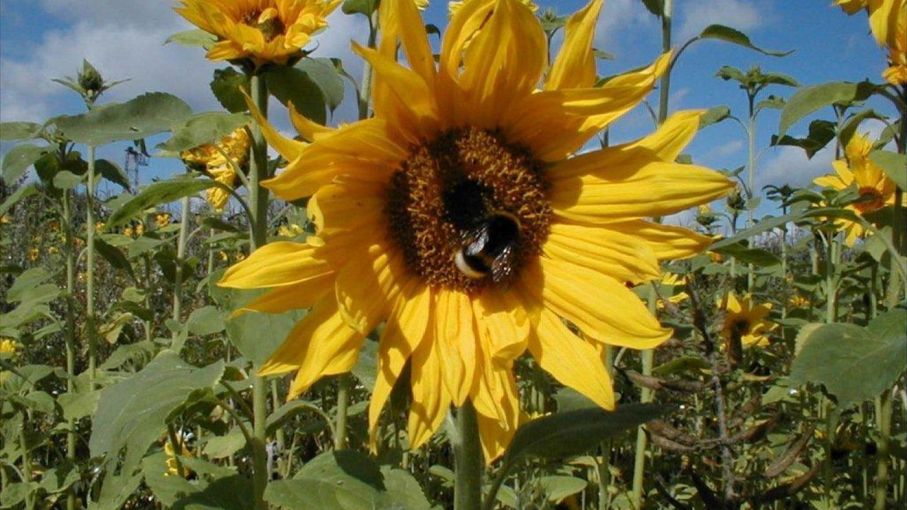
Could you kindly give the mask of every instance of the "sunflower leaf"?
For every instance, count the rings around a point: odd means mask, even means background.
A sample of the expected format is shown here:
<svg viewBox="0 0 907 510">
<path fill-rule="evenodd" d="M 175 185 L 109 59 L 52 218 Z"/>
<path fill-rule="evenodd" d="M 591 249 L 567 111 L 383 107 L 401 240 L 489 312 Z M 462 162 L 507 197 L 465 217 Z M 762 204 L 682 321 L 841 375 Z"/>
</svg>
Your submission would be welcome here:
<svg viewBox="0 0 907 510">
<path fill-rule="evenodd" d="M 161 204 L 168 203 L 183 197 L 192 195 L 216 185 L 213 180 L 188 177 L 180 177 L 169 180 L 152 183 L 146 187 L 137 195 L 127 201 L 111 215 L 107 222 L 107 227 L 111 228 L 119 225 L 148 208 Z"/>
<path fill-rule="evenodd" d="M 165 142 L 159 144 L 157 148 L 175 156 L 182 151 L 194 148 L 204 144 L 215 142 L 228 135 L 237 129 L 249 123 L 251 119 L 248 115 L 241 113 L 211 112 L 203 112 L 190 117 L 181 125 L 174 128 L 172 136 Z"/>
<path fill-rule="evenodd" d="M 155 92 L 142 95 L 126 102 L 101 106 L 81 115 L 60 117 L 56 121 L 56 126 L 66 138 L 78 143 L 94 146 L 99 146 L 115 141 L 136 140 L 148 137 L 169 130 L 191 114 L 191 109 L 185 102 L 173 95 L 167 93 Z"/>
<path fill-rule="evenodd" d="M 889 151 L 876 150 L 870 153 L 869 157 L 872 162 L 881 167 L 887 176 L 901 189 L 907 189 L 907 156 Z"/>
<path fill-rule="evenodd" d="M 846 82 L 831 82 L 814 86 L 802 88 L 790 98 L 781 112 L 778 131 L 778 136 L 782 138 L 794 124 L 804 117 L 824 107 L 836 104 L 848 104 L 867 99 L 878 86 L 866 81 L 858 83 Z"/>
<path fill-rule="evenodd" d="M 247 89 L 249 85 L 249 78 L 232 68 L 215 69 L 210 86 L 211 90 L 221 105 L 228 111 L 232 113 L 246 112 L 247 108 L 242 92 L 243 89 Z"/>
<path fill-rule="evenodd" d="M 794 50 L 786 51 L 767 50 L 754 45 L 746 34 L 736 29 L 723 25 L 717 24 L 713 24 L 706 27 L 699 35 L 699 39 L 716 39 L 745 47 L 769 56 L 783 57 L 791 54 Z"/>
<path fill-rule="evenodd" d="M 20 144 L 9 150 L 4 157 L 2 163 L 2 169 L 3 179 L 7 184 L 11 184 L 18 180 L 26 171 L 27 169 L 46 153 L 48 152 L 49 148 L 28 144 Z"/>
</svg>

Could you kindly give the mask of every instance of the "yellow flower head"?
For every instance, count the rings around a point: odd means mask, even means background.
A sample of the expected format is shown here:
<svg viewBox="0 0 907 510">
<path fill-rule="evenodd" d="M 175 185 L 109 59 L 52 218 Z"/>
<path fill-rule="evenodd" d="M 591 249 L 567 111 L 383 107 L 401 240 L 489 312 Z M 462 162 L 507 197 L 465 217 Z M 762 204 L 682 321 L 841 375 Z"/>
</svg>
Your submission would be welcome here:
<svg viewBox="0 0 907 510">
<path fill-rule="evenodd" d="M 6 358 L 15 356 L 18 352 L 21 346 L 18 342 L 11 338 L 2 338 L 0 341 L 0 356 Z"/>
<path fill-rule="evenodd" d="M 793 294 L 788 300 L 788 306 L 792 308 L 806 308 L 810 306 L 810 300 L 807 298 L 799 294 Z"/>
<path fill-rule="evenodd" d="M 34 247 L 29 250 L 28 255 L 28 259 L 31 261 L 35 261 L 39 258 L 40 252 L 40 250 L 36 247 Z"/>
<path fill-rule="evenodd" d="M 167 457 L 166 464 L 166 469 L 165 476 L 179 476 L 185 478 L 189 476 L 192 472 L 191 470 L 181 463 L 177 462 L 176 454 L 173 445 L 169 439 L 164 439 L 164 450 Z M 177 441 L 180 451 L 178 455 L 181 457 L 189 457 L 193 455 L 191 451 L 186 445 L 182 435 L 177 435 Z"/>
<path fill-rule="evenodd" d="M 144 233 L 144 224 L 140 222 L 135 226 L 134 234 L 135 232 L 135 237 L 141 237 Z"/>
<path fill-rule="evenodd" d="M 312 36 L 327 26 L 326 17 L 340 4 L 342 0 L 182 0 L 181 5 L 174 10 L 198 27 L 216 36 L 218 40 L 208 52 L 207 57 L 212 60 L 235 60 L 248 59 L 257 67 L 267 63 L 285 64 L 302 55 L 302 50 L 310 43 Z"/>
<path fill-rule="evenodd" d="M 526 351 L 551 375 L 608 410 L 616 404 L 611 382 L 597 349 L 607 344 L 648 350 L 672 336 L 625 284 L 660 278 L 659 260 L 690 257 L 707 246 L 711 239 L 680 227 L 650 223 L 643 218 L 669 214 L 716 199 L 734 188 L 720 173 L 699 166 L 675 164 L 676 157 L 697 131 L 702 111 L 676 113 L 652 135 L 628 144 L 571 156 L 596 134 L 642 101 L 668 66 L 669 54 L 640 70 L 621 75 L 597 88 L 592 41 L 602 0 L 593 0 L 568 20 L 562 49 L 550 68 L 542 91 L 536 88 L 548 66 L 546 34 L 531 10 L 518 0 L 470 0 L 453 17 L 444 36 L 437 65 L 422 21 L 412 0 L 381 1 L 382 41 L 377 51 L 353 45 L 375 72 L 373 94 L 375 117 L 334 130 L 320 126 L 291 111 L 294 124 L 308 144 L 283 137 L 253 109 L 269 142 L 289 163 L 283 172 L 263 184 L 283 200 L 311 197 L 306 209 L 317 232 L 304 243 L 278 242 L 267 244 L 227 271 L 220 285 L 233 288 L 273 288 L 246 308 L 268 312 L 313 307 L 258 373 L 268 375 L 297 371 L 289 396 L 300 395 L 322 376 L 350 371 L 366 336 L 381 322 L 386 322 L 378 346 L 379 369 L 368 412 L 373 447 L 376 443 L 379 417 L 405 365 L 410 367 L 409 445 L 417 449 L 439 428 L 450 405 L 475 404 L 486 460 L 499 456 L 518 426 L 520 410 L 512 362 Z M 399 42 L 409 66 L 394 60 Z"/>
<path fill-rule="evenodd" d="M 678 305 L 690 297 L 686 292 L 674 293 L 674 288 L 686 284 L 685 278 L 680 277 L 673 273 L 664 273 L 661 280 L 661 285 L 668 288 L 667 292 L 670 294 L 667 301 L 674 305 Z M 664 308 L 665 305 L 664 300 L 660 299 L 657 302 L 657 308 Z"/>
<path fill-rule="evenodd" d="M 168 226 L 171 222 L 171 215 L 168 213 L 160 213 L 155 215 L 155 222 L 158 228 L 162 228 Z"/>
<path fill-rule="evenodd" d="M 813 182 L 817 185 L 841 191 L 853 185 L 857 188 L 860 198 L 847 208 L 860 215 L 878 210 L 886 206 L 894 204 L 895 184 L 887 177 L 882 169 L 868 158 L 873 146 L 871 141 L 864 135 L 855 133 L 845 148 L 845 160 L 838 160 L 831 162 L 836 174 L 816 178 Z M 842 219 L 836 221 L 836 225 L 847 233 L 846 244 L 852 247 L 857 239 L 865 234 L 862 224 Z"/>
<path fill-rule="evenodd" d="M 278 234 L 282 237 L 293 238 L 303 233 L 304 229 L 296 224 L 288 224 L 286 225 L 280 225 L 278 229 Z"/>
<path fill-rule="evenodd" d="M 248 160 L 249 149 L 251 141 L 245 127 L 237 129 L 214 144 L 207 144 L 182 152 L 180 158 L 191 168 L 204 171 L 218 182 L 231 188 L 235 187 L 237 179 L 235 166 L 245 171 Z M 206 195 L 207 200 L 216 211 L 222 211 L 229 199 L 230 193 L 225 189 L 218 187 L 212 187 L 207 190 Z M 232 162 L 228 161 L 227 156 Z"/>
<path fill-rule="evenodd" d="M 123 235 L 127 237 L 132 237 L 134 232 L 133 228 L 131 227 L 125 227 L 123 231 Z"/>
<path fill-rule="evenodd" d="M 722 336 L 726 341 L 738 336 L 744 347 L 757 346 L 763 347 L 769 344 L 768 334 L 777 328 L 777 324 L 766 319 L 772 308 L 771 303 L 755 304 L 751 295 L 747 294 L 738 299 L 735 293 L 731 292 L 723 300 L 719 300 L 719 307 L 726 313 L 722 329 Z"/>
</svg>

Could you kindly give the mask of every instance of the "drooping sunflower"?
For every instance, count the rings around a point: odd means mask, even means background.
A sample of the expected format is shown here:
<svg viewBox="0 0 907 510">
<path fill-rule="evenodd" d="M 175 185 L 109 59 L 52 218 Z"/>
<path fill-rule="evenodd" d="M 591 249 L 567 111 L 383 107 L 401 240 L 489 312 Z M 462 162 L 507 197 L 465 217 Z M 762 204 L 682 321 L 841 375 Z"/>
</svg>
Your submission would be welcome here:
<svg viewBox="0 0 907 510">
<path fill-rule="evenodd" d="M 421 20 L 412 0 L 387 0 L 381 3 L 383 38 L 377 51 L 354 45 L 375 71 L 374 117 L 336 129 L 321 127 L 290 110 L 294 125 L 308 144 L 285 138 L 258 115 L 266 139 L 290 163 L 282 173 L 264 184 L 283 200 L 311 197 L 307 210 L 317 230 L 305 243 L 279 242 L 267 244 L 227 271 L 220 285 L 235 288 L 272 288 L 246 308 L 271 313 L 313 307 L 258 373 L 269 375 L 298 371 L 289 391 L 292 399 L 323 376 L 347 372 L 354 365 L 366 334 L 385 321 L 378 347 L 378 374 L 370 403 L 369 420 L 373 448 L 381 410 L 408 363 L 411 400 L 408 423 L 409 447 L 419 447 L 438 429 L 450 405 L 475 404 L 486 460 L 495 459 L 511 439 L 520 413 L 512 365 L 527 349 L 545 371 L 608 410 L 615 405 L 611 381 L 596 348 L 604 343 L 641 349 L 656 347 L 670 336 L 625 283 L 659 279 L 659 260 L 693 256 L 712 240 L 683 228 L 644 221 L 645 217 L 670 214 L 714 199 L 734 188 L 729 179 L 707 168 L 673 162 L 698 129 L 701 111 L 674 114 L 654 134 L 632 143 L 573 156 L 595 134 L 640 102 L 665 70 L 668 54 L 641 70 L 615 77 L 598 88 L 591 44 L 602 0 L 594 0 L 568 20 L 563 46 L 539 90 L 548 57 L 544 31 L 530 9 L 518 0 L 475 0 L 465 3 L 449 22 L 437 66 Z M 395 61 L 398 40 L 410 67 Z"/>
<path fill-rule="evenodd" d="M 845 159 L 832 161 L 832 166 L 836 173 L 819 177 L 813 180 L 814 184 L 840 191 L 855 185 L 861 198 L 846 208 L 860 215 L 876 211 L 886 206 L 894 204 L 895 184 L 885 174 L 883 169 L 870 160 L 869 155 L 873 148 L 872 142 L 864 135 L 855 133 L 845 148 Z M 848 246 L 853 246 L 857 240 L 866 234 L 862 224 L 844 219 L 840 219 L 835 222 L 839 229 L 847 232 L 845 241 Z"/>
<path fill-rule="evenodd" d="M 189 168 L 206 173 L 220 184 L 232 188 L 236 185 L 237 178 L 236 169 L 244 170 L 247 166 L 248 162 L 249 149 L 251 142 L 248 132 L 243 126 L 221 138 L 217 143 L 206 144 L 181 152 L 180 157 Z M 225 189 L 218 187 L 212 187 L 207 190 L 206 195 L 207 200 L 215 211 L 222 211 L 229 199 L 230 193 Z"/>
<path fill-rule="evenodd" d="M 301 55 L 301 50 L 308 45 L 313 35 L 327 26 L 326 18 L 343 0 L 182 0 L 176 12 L 198 27 L 218 37 L 218 41 L 208 50 L 207 57 L 212 60 L 237 60 L 248 59 L 257 67 L 267 63 L 285 64 L 291 59 Z"/>
<path fill-rule="evenodd" d="M 725 316 L 721 334 L 727 343 L 732 339 L 739 340 L 743 347 L 759 346 L 763 347 L 769 344 L 768 334 L 777 329 L 777 324 L 766 319 L 772 308 L 772 303 L 756 304 L 751 295 L 747 294 L 739 298 L 731 291 L 724 299 L 719 300 L 719 308 L 725 312 Z"/>
</svg>

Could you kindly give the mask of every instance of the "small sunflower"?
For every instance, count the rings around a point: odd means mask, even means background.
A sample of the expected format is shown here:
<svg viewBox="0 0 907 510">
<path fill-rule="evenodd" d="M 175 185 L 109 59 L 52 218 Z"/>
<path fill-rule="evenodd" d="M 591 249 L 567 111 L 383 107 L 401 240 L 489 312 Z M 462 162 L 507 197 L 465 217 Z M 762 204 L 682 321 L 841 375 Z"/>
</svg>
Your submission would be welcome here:
<svg viewBox="0 0 907 510">
<path fill-rule="evenodd" d="M 179 476 L 185 478 L 189 477 L 193 473 L 190 469 L 181 463 L 177 463 L 177 454 L 170 440 L 164 438 L 164 449 L 166 457 L 166 467 L 165 476 Z M 193 455 L 191 450 L 187 447 L 185 439 L 182 434 L 177 434 L 177 443 L 180 450 L 178 454 L 181 457 L 189 457 Z"/>
<path fill-rule="evenodd" d="M 772 303 L 756 304 L 749 293 L 738 299 L 735 293 L 731 291 L 723 300 L 719 300 L 719 308 L 725 312 L 725 317 L 722 329 L 722 336 L 727 343 L 733 340 L 739 340 L 743 347 L 759 346 L 763 347 L 769 344 L 768 334 L 777 328 L 777 324 L 766 319 L 772 308 Z"/>
<path fill-rule="evenodd" d="M 180 157 L 188 167 L 206 173 L 219 183 L 230 188 L 235 187 L 237 179 L 236 168 L 243 170 L 247 169 L 249 150 L 251 141 L 246 128 L 240 127 L 214 144 L 206 144 L 181 152 Z M 220 187 L 212 187 L 207 190 L 206 196 L 207 200 L 216 211 L 221 212 L 230 198 L 230 192 Z"/>
<path fill-rule="evenodd" d="M 0 338 L 0 357 L 7 358 L 15 357 L 18 353 L 21 348 L 21 344 L 11 338 Z"/>
<path fill-rule="evenodd" d="M 675 293 L 676 287 L 682 287 L 686 285 L 686 281 L 684 277 L 680 277 L 673 273 L 663 273 L 660 284 L 670 294 L 667 299 L 668 302 L 674 305 L 678 305 L 688 299 L 689 295 L 683 291 Z M 657 303 L 658 308 L 665 308 L 665 300 L 659 299 Z"/>
<path fill-rule="evenodd" d="M 181 5 L 174 10 L 195 25 L 219 38 L 208 52 L 207 57 L 212 60 L 235 60 L 250 59 L 256 68 L 267 63 L 285 64 L 302 55 L 302 50 L 310 43 L 312 36 L 327 26 L 326 17 L 340 4 L 342 0 L 182 0 Z"/>
<path fill-rule="evenodd" d="M 895 185 L 885 174 L 883 170 L 868 158 L 873 146 L 867 137 L 855 133 L 845 148 L 845 160 L 836 160 L 831 163 L 837 175 L 827 175 L 814 179 L 814 184 L 840 191 L 855 185 L 861 198 L 846 208 L 860 215 L 876 211 L 888 205 L 894 205 Z M 862 237 L 867 233 L 861 224 L 843 219 L 835 221 L 838 228 L 846 232 L 846 245 L 853 246 L 858 238 Z"/>
<path fill-rule="evenodd" d="M 500 456 L 518 426 L 520 413 L 513 361 L 527 350 L 544 370 L 608 410 L 616 405 L 611 381 L 598 353 L 603 344 L 651 349 L 671 337 L 626 284 L 660 278 L 659 260 L 693 256 L 712 240 L 684 228 L 648 222 L 643 218 L 676 212 L 720 197 L 734 187 L 723 175 L 700 166 L 676 164 L 675 159 L 698 129 L 701 111 L 674 114 L 654 134 L 632 143 L 572 156 L 603 128 L 642 101 L 665 70 L 671 55 L 664 55 L 644 69 L 619 76 L 598 87 L 591 43 L 602 0 L 594 0 L 568 20 L 563 45 L 541 90 L 536 89 L 547 66 L 547 41 L 532 10 L 518 0 L 473 0 L 465 3 L 449 22 L 437 67 L 422 21 L 412 0 L 386 0 L 380 4 L 384 37 L 378 50 L 354 46 L 375 70 L 374 117 L 334 130 L 315 124 L 291 110 L 294 125 L 308 144 L 283 137 L 254 111 L 270 144 L 289 162 L 287 169 L 264 185 L 286 201 L 310 197 L 307 210 L 317 232 L 304 243 L 276 242 L 263 246 L 225 273 L 222 287 L 273 289 L 247 305 L 247 309 L 274 313 L 302 307 L 313 307 L 259 372 L 262 376 L 297 371 L 289 392 L 292 399 L 322 377 L 351 370 L 367 334 L 385 320 L 378 348 L 378 373 L 369 407 L 370 438 L 374 449 L 380 414 L 405 366 L 410 366 L 409 445 L 417 449 L 437 430 L 451 405 L 474 403 L 486 460 Z M 411 68 L 394 60 L 399 40 Z"/>
<path fill-rule="evenodd" d="M 788 306 L 792 308 L 808 308 L 811 304 L 809 299 L 800 294 L 793 294 L 788 300 Z"/>
<path fill-rule="evenodd" d="M 155 215 L 155 222 L 158 228 L 162 228 L 168 226 L 171 222 L 171 217 L 170 213 L 160 213 Z"/>
</svg>

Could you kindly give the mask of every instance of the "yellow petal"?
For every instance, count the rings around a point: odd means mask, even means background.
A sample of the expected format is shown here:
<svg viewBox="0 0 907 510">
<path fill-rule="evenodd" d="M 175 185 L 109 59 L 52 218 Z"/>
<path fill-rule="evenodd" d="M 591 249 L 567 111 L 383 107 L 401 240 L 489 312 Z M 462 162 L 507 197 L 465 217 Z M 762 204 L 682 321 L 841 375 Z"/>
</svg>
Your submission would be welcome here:
<svg viewBox="0 0 907 510">
<path fill-rule="evenodd" d="M 317 303 L 305 318 L 298 322 L 282 344 L 259 369 L 259 375 L 274 375 L 298 369 L 298 373 L 291 386 L 288 399 L 294 398 L 306 390 L 325 374 L 334 373 L 336 360 L 346 360 L 357 355 L 364 337 L 345 324 L 337 309 L 336 301 L 332 296 L 328 295 Z"/>
<path fill-rule="evenodd" d="M 574 389 L 605 409 L 614 409 L 615 403 L 611 379 L 598 353 L 595 348 L 572 333 L 555 314 L 549 311 L 543 311 L 540 316 L 533 335 L 530 336 L 529 349 L 533 357 L 543 369 L 564 385 Z"/>
<path fill-rule="evenodd" d="M 369 405 L 369 424 L 370 448 L 374 453 L 377 448 L 378 421 L 384 405 L 390 396 L 392 390 L 407 361 L 426 335 L 431 303 L 431 293 L 428 287 L 413 279 L 412 290 L 402 292 L 395 309 L 388 320 L 380 340 L 378 358 L 378 372 Z"/>
<path fill-rule="evenodd" d="M 435 73 L 435 62 L 422 19 L 415 4 L 412 0 L 389 0 L 381 4 L 381 26 L 384 31 L 382 35 L 385 41 L 389 39 L 392 43 L 396 52 L 396 38 L 400 39 L 407 61 L 413 70 L 420 75 L 429 86 L 433 85 Z"/>
<path fill-rule="evenodd" d="M 333 272 L 328 272 L 302 283 L 273 288 L 261 296 L 247 303 L 233 313 L 231 317 L 237 316 L 245 312 L 251 311 L 274 314 L 296 309 L 308 308 L 312 306 L 326 294 L 334 288 L 333 282 L 334 278 Z"/>
<path fill-rule="evenodd" d="M 325 261 L 316 256 L 316 248 L 308 244 L 281 241 L 267 244 L 254 252 L 247 258 L 229 268 L 218 285 L 222 287 L 245 289 L 275 287 L 299 284 L 317 278 L 333 271 Z"/>
<path fill-rule="evenodd" d="M 441 343 L 443 339 L 429 337 L 424 339 L 413 353 L 411 357 L 411 388 L 412 400 L 408 420 L 408 435 L 411 449 L 418 448 L 426 442 L 440 425 L 446 414 L 451 401 L 451 397 L 443 380 L 442 372 L 444 365 L 453 361 L 445 359 Z M 434 336 L 434 332 L 429 327 L 429 335 Z"/>
<path fill-rule="evenodd" d="M 508 364 L 519 356 L 525 351 L 528 340 L 530 323 L 527 315 L 520 302 L 511 292 L 492 289 L 486 289 L 478 298 L 473 300 L 474 310 L 480 335 L 486 340 L 479 343 L 488 346 L 491 359 L 501 365 Z"/>
<path fill-rule="evenodd" d="M 660 274 L 659 264 L 654 252 L 642 239 L 614 230 L 591 226 L 553 222 L 550 227 L 549 237 L 543 247 L 543 251 L 548 257 L 566 261 L 612 277 L 619 281 L 637 283 L 647 280 L 658 278 Z"/>
<path fill-rule="evenodd" d="M 604 175 L 552 179 L 551 206 L 557 215 L 580 222 L 599 223 L 666 215 L 708 202 L 726 194 L 735 188 L 735 184 L 720 173 L 700 166 L 656 162 L 647 164 L 633 171 L 630 165 Z"/>
<path fill-rule="evenodd" d="M 524 268 L 525 276 L 519 283 L 526 294 L 543 303 L 544 307 L 571 321 L 587 335 L 603 343 L 639 349 L 650 349 L 670 338 L 671 330 L 662 328 L 638 297 L 621 282 L 591 270 L 563 261 L 542 256 L 537 263 L 530 263 Z"/>
<path fill-rule="evenodd" d="M 289 161 L 297 159 L 301 154 L 306 144 L 283 136 L 274 128 L 262 114 L 251 98 L 243 91 L 244 98 L 249 109 L 262 131 L 262 134 L 270 146 L 274 148 L 281 156 Z"/>
<path fill-rule="evenodd" d="M 292 102 L 288 102 L 291 123 L 304 140 L 311 142 L 331 134 L 337 130 L 322 125 L 310 120 L 298 112 Z"/>
<path fill-rule="evenodd" d="M 586 7 L 572 15 L 566 23 L 564 41 L 557 57 L 548 75 L 545 86 L 547 90 L 570 88 L 593 87 L 597 75 L 593 50 L 595 26 L 603 3 L 603 0 L 592 0 Z"/>
<path fill-rule="evenodd" d="M 682 227 L 649 222 L 642 220 L 633 220 L 631 221 L 605 224 L 604 228 L 619 231 L 643 239 L 654 252 L 657 260 L 675 260 L 690 257 L 703 251 L 713 242 L 712 238 Z"/>
<path fill-rule="evenodd" d="M 386 227 L 384 223 L 386 200 L 386 183 L 358 182 L 346 182 L 322 186 L 309 202 L 307 209 L 308 218 L 314 224 L 319 235 L 330 235 L 338 231 L 356 231 L 371 234 L 378 234 L 375 230 L 385 231 Z"/>
<path fill-rule="evenodd" d="M 402 257 L 395 249 L 383 243 L 378 244 L 364 244 L 359 247 L 359 251 L 348 254 L 351 260 L 337 274 L 335 290 L 340 312 L 350 326 L 363 334 L 367 334 L 390 312 L 389 308 L 399 289 L 397 284 L 401 281 L 405 272 Z"/>
</svg>

